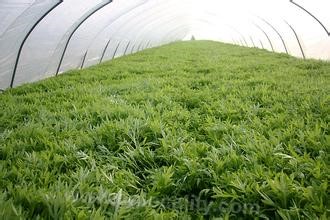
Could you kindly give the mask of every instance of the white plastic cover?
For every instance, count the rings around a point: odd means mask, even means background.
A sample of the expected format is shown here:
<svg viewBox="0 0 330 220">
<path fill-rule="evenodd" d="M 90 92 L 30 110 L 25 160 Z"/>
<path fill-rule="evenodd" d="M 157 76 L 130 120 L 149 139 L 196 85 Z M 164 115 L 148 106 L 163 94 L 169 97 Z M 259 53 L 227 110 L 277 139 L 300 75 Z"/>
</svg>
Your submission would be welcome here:
<svg viewBox="0 0 330 220">
<path fill-rule="evenodd" d="M 28 81 L 35 81 L 41 78 L 52 76 L 56 74 L 65 45 L 69 39 L 70 35 L 80 23 L 83 19 L 107 2 L 107 0 L 72 0 L 68 1 L 65 1 L 49 14 L 37 27 L 26 42 L 24 46 L 26 48 L 32 48 L 23 50 L 15 78 L 14 85 L 21 84 Z"/>
<path fill-rule="evenodd" d="M 4 1 L 0 1 L 0 17 L 1 21 L 0 36 L 0 89 L 6 88 L 10 86 L 17 57 L 21 45 L 26 35 L 27 35 L 34 25 L 45 13 L 59 2 L 58 0 L 37 0 L 33 1 L 21 0 L 6 0 Z"/>
<path fill-rule="evenodd" d="M 262 48 L 271 51 L 285 53 L 298 57 L 330 60 L 330 0 L 248 0 L 206 0 L 202 1 L 194 0 L 115 0 L 109 4 L 109 0 L 46 0 L 0 0 L 0 89 L 4 89 L 24 83 L 38 80 L 61 73 L 70 69 L 91 66 L 107 60 L 139 51 L 147 48 L 161 45 L 178 40 L 203 39 L 213 40 L 245 46 Z M 18 58 L 18 64 L 14 72 L 15 63 Z M 19 53 L 21 44 L 24 43 L 20 55 Z"/>
</svg>

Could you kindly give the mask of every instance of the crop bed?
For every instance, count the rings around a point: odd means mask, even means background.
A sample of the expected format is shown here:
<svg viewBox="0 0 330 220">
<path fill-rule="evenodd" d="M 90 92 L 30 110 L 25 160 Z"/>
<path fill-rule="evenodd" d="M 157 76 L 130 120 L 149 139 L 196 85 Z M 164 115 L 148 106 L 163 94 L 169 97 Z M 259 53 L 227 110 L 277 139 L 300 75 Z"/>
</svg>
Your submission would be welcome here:
<svg viewBox="0 0 330 220">
<path fill-rule="evenodd" d="M 73 219 L 179 219 L 219 217 L 225 219 L 252 218 L 287 219 L 328 219 L 330 207 L 329 187 L 330 173 L 329 165 L 330 79 L 330 63 L 312 60 L 303 61 L 283 54 L 272 53 L 262 50 L 206 41 L 193 41 L 172 44 L 120 58 L 83 70 L 74 70 L 60 76 L 8 90 L 0 95 L 0 219 L 20 218 Z"/>
</svg>

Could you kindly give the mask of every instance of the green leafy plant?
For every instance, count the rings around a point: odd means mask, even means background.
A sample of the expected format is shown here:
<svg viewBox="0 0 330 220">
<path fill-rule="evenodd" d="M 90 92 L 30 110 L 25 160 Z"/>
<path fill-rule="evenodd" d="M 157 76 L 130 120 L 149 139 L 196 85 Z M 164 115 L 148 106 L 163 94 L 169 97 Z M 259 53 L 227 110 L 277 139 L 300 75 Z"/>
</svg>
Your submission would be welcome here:
<svg viewBox="0 0 330 220">
<path fill-rule="evenodd" d="M 60 76 L 5 91 L 0 96 L 0 219 L 18 218 L 77 219 L 242 219 L 329 219 L 329 173 L 330 63 L 313 60 L 301 60 L 282 54 L 275 54 L 262 50 L 206 41 L 193 41 L 176 43 L 158 48 L 150 49 L 82 70 L 74 70 Z"/>
</svg>

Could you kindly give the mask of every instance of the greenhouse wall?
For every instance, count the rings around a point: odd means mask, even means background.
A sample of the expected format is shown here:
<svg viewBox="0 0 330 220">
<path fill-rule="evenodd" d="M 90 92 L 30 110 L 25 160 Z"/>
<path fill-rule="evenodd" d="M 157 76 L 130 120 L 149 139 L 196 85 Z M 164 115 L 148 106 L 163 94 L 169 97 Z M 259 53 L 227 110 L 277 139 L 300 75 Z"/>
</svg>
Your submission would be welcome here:
<svg viewBox="0 0 330 220">
<path fill-rule="evenodd" d="M 207 0 L 203 1 L 173 0 L 118 0 L 114 1 L 104 0 L 0 0 L 0 89 L 4 90 L 8 88 L 58 75 L 71 69 L 83 68 L 149 48 L 158 46 L 181 40 L 189 40 L 193 38 L 197 40 L 213 40 L 248 47 L 254 47 L 280 53 L 285 53 L 303 59 L 313 59 L 330 60 L 330 2 L 326 0 L 271 0 L 267 1 L 257 0 L 246 1 L 242 0 L 225 1 Z"/>
</svg>

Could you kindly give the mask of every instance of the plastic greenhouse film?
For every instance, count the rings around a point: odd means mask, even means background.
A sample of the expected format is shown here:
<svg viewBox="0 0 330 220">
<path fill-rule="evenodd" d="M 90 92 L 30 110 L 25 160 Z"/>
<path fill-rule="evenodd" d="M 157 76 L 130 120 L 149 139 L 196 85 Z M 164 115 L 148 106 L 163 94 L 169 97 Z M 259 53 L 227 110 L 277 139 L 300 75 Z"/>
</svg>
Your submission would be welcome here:
<svg viewBox="0 0 330 220">
<path fill-rule="evenodd" d="M 61 2 L 57 0 L 47 0 L 25 1 L 19 0 L 21 1 L 1 1 L 0 6 L 1 29 L 0 44 L 0 88 L 3 89 L 10 87 L 13 77 L 16 62 L 19 58 L 19 51 L 25 40 L 38 22 L 42 18 L 54 7 Z M 5 22 L 9 22 L 7 24 L 3 25 Z"/>
<path fill-rule="evenodd" d="M 127 16 L 122 17 L 115 22 L 110 26 L 103 32 L 103 36 L 99 36 L 100 41 L 96 40 L 94 48 L 100 44 L 104 45 L 107 41 L 102 41 L 104 35 L 111 36 L 114 41 L 110 43 L 109 47 L 113 49 L 117 47 L 115 47 L 116 41 L 123 41 L 119 48 L 118 47 L 114 58 L 119 57 L 125 54 L 127 44 L 137 36 L 137 32 L 133 32 L 130 30 L 136 30 L 136 27 L 141 27 L 156 19 L 160 18 L 163 11 L 166 11 L 166 8 L 171 8 L 173 9 L 167 13 L 170 14 L 176 14 L 173 6 L 170 2 L 154 1 L 150 1 L 149 3 L 144 5 L 138 8 L 131 13 L 127 14 Z M 109 53 L 104 56 L 107 58 L 109 54 L 111 57 L 113 54 L 110 49 Z M 131 42 L 129 46 L 132 46 Z"/>
<path fill-rule="evenodd" d="M 15 86 L 26 82 L 30 82 L 39 80 L 56 74 L 56 71 L 67 42 L 69 39 L 71 34 L 84 18 L 109 1 L 101 0 L 97 1 L 93 0 L 86 0 L 84 1 L 74 0 L 65 1 L 60 5 L 48 16 L 40 23 L 26 43 L 22 53 L 22 57 L 19 64 L 15 81 Z M 49 68 L 51 71 L 47 72 L 45 71 Z"/>
<path fill-rule="evenodd" d="M 81 65 L 83 55 L 87 52 L 86 58 L 84 64 L 86 66 L 99 63 L 106 44 L 103 45 L 102 52 L 100 52 L 100 49 L 93 47 L 93 43 L 102 32 L 112 23 L 119 18 L 126 15 L 128 13 L 148 1 L 144 0 L 131 0 L 127 1 L 116 1 L 105 7 L 92 17 L 85 22 L 73 37 L 71 42 L 67 50 L 67 52 L 63 62 L 62 68 L 65 70 L 76 68 Z M 107 36 L 108 40 L 111 36 Z"/>
</svg>

